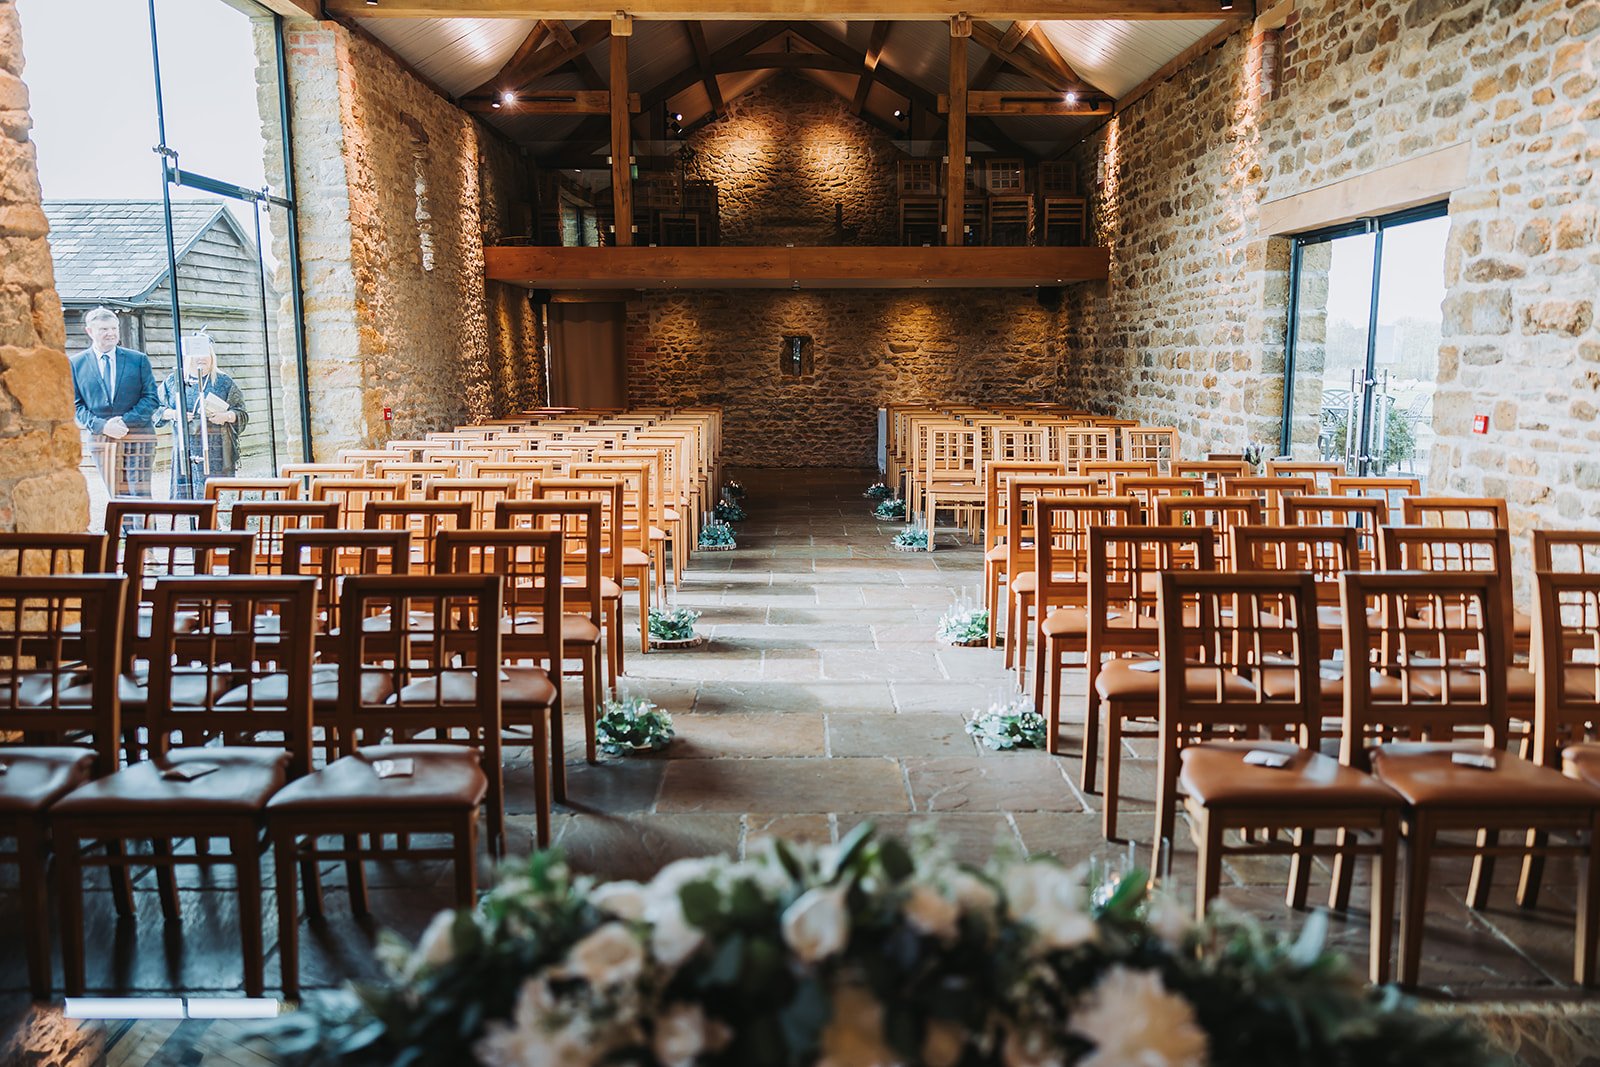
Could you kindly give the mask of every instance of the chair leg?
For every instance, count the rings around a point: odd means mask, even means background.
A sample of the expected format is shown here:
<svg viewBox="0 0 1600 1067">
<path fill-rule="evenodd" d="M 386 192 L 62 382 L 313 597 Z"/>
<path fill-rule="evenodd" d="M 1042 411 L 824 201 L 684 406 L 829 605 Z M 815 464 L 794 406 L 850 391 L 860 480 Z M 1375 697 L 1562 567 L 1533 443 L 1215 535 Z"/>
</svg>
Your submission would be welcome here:
<svg viewBox="0 0 1600 1067">
<path fill-rule="evenodd" d="M 1329 910 L 1341 913 L 1348 911 L 1353 875 L 1354 857 L 1346 851 L 1357 833 L 1341 826 L 1335 832 L 1336 849 L 1332 866 L 1332 878 L 1329 894 Z M 1392 880 L 1395 875 L 1392 867 L 1389 875 Z"/>
<path fill-rule="evenodd" d="M 295 834 L 272 832 L 278 920 L 278 952 L 280 959 L 280 980 L 285 1000 L 297 1000 L 299 996 L 299 982 L 297 884 L 298 864 L 295 855 Z"/>
<path fill-rule="evenodd" d="M 478 811 L 474 809 L 468 812 L 453 836 L 453 868 L 457 908 L 471 908 L 476 902 L 476 840 Z"/>
<path fill-rule="evenodd" d="M 1393 916 L 1395 889 L 1398 873 L 1398 816 L 1390 811 L 1384 817 L 1379 830 L 1378 850 L 1373 859 L 1371 874 L 1371 905 L 1369 951 L 1369 978 L 1375 984 L 1385 984 L 1391 980 L 1391 960 L 1393 948 Z"/>
<path fill-rule="evenodd" d="M 1492 883 L 1496 856 L 1486 854 L 1485 850 L 1494 848 L 1498 843 L 1499 831 L 1490 829 L 1480 829 L 1477 838 L 1477 846 L 1479 850 L 1475 856 L 1467 896 L 1468 906 L 1475 910 L 1479 910 L 1487 906 Z"/>
<path fill-rule="evenodd" d="M 1537 906 L 1542 880 L 1542 875 L 1546 858 L 1540 850 L 1548 844 L 1548 835 L 1545 831 L 1534 829 L 1529 831 L 1526 839 L 1528 851 L 1523 860 L 1517 895 L 1517 902 L 1520 908 L 1531 909 Z"/>
<path fill-rule="evenodd" d="M 641 653 L 647 653 L 649 649 L 649 606 L 648 602 L 650 586 L 648 571 L 638 577 L 639 604 L 640 647 Z"/>
<path fill-rule="evenodd" d="M 1595 986 L 1597 977 L 1597 937 L 1600 933 L 1600 812 L 1591 821 L 1587 845 L 1581 857 L 1574 969 L 1574 979 L 1585 988 Z"/>
<path fill-rule="evenodd" d="M 258 833 L 252 830 L 233 835 L 230 844 L 236 874 L 245 992 L 248 997 L 261 997 L 264 991 L 264 951 L 262 927 L 262 888 Z"/>
<path fill-rule="evenodd" d="M 1316 829 L 1300 827 L 1294 830 L 1296 851 L 1292 854 L 1288 888 L 1286 894 L 1286 902 L 1289 907 L 1296 910 L 1304 910 L 1306 906 L 1316 833 Z"/>
<path fill-rule="evenodd" d="M 1103 811 L 1103 835 L 1109 841 L 1117 840 L 1118 820 L 1118 805 L 1120 801 L 1120 774 L 1122 731 L 1123 721 L 1116 708 L 1108 704 L 1103 745 L 1103 759 L 1105 768 L 1104 792 L 1102 797 Z M 1094 753 L 1090 752 L 1085 756 L 1085 764 L 1092 762 Z M 1096 716 L 1096 712 L 1091 706 L 1090 714 Z"/>
<path fill-rule="evenodd" d="M 23 819 L 16 825 L 19 890 L 22 898 L 22 914 L 25 946 L 31 997 L 42 1002 L 49 998 L 52 984 L 52 971 L 47 847 L 43 827 L 39 822 Z"/>
<path fill-rule="evenodd" d="M 1015 618 L 1018 609 L 1019 597 L 1010 587 L 1009 580 L 1001 586 L 1000 591 L 1005 600 L 1005 618 L 1003 648 L 1003 666 L 1008 672 L 1014 667 L 1016 654 L 1016 636 L 1018 629 Z"/>
<path fill-rule="evenodd" d="M 84 931 L 83 924 L 83 889 L 80 844 L 74 832 L 62 833 L 58 830 L 53 841 L 60 887 L 59 906 L 60 911 L 63 976 L 63 986 L 68 996 L 82 996 L 85 987 Z"/>
<path fill-rule="evenodd" d="M 1080 771 L 1080 786 L 1086 792 L 1093 792 L 1096 787 L 1098 749 L 1101 726 L 1099 703 L 1095 689 L 1095 679 L 1098 672 L 1099 663 L 1089 664 L 1086 654 L 1086 666 L 1088 670 L 1088 691 L 1083 739 L 1081 748 L 1082 764 Z M 1112 755 L 1108 749 L 1107 760 L 1120 757 L 1120 751 Z M 1055 703 L 1059 705 L 1059 697 L 1055 697 Z M 1120 726 L 1118 732 L 1120 745 Z"/>
<path fill-rule="evenodd" d="M 591 654 L 595 658 L 592 664 L 586 663 L 583 677 L 584 695 L 585 757 L 589 764 L 597 764 L 597 722 L 599 706 L 598 695 L 595 691 L 594 681 L 599 671 L 598 657 L 599 651 L 597 646 Z M 563 755 L 558 795 L 558 799 L 565 799 L 565 776 Z"/>
<path fill-rule="evenodd" d="M 987 647 L 992 649 L 996 647 L 997 629 L 997 603 L 996 586 L 999 572 L 997 561 L 986 560 L 984 567 L 984 604 L 988 619 L 987 636 Z"/>
<path fill-rule="evenodd" d="M 353 915 L 366 916 L 370 914 L 370 907 L 364 870 L 363 857 L 360 852 L 360 837 L 356 834 L 346 834 L 344 838 L 344 847 L 353 854 L 346 860 L 348 890 Z"/>
<path fill-rule="evenodd" d="M 1062 671 L 1062 655 L 1054 638 L 1046 638 L 1041 634 L 1039 647 L 1045 651 L 1044 657 L 1048 673 L 1040 672 L 1045 679 L 1042 707 L 1047 723 L 1047 750 L 1052 754 L 1058 754 L 1061 748 L 1060 733 L 1060 714 Z"/>
<path fill-rule="evenodd" d="M 549 847 L 550 839 L 551 786 L 550 782 L 551 758 L 547 723 L 544 716 L 536 716 L 532 731 L 532 762 L 536 826 L 536 842 L 541 849 Z M 491 810 L 490 819 L 491 840 L 494 834 L 494 816 Z"/>
<path fill-rule="evenodd" d="M 155 865 L 157 883 L 163 917 L 168 921 L 174 921 L 180 919 L 180 909 L 179 898 L 176 886 L 175 869 L 171 862 L 173 855 L 172 840 L 166 838 L 152 840 L 153 851 L 158 861 Z"/>
<path fill-rule="evenodd" d="M 1018 596 L 1016 635 L 1017 639 L 1017 651 L 1015 661 L 1015 666 L 1018 673 L 1018 688 L 1025 691 L 1028 659 L 1030 602 L 1030 596 Z"/>
<path fill-rule="evenodd" d="M 1033 708 L 1042 715 L 1045 710 L 1044 693 L 1045 684 L 1047 641 L 1041 629 L 1035 635 L 1033 686 Z M 1056 749 L 1053 743 L 1049 751 L 1054 754 Z"/>
<path fill-rule="evenodd" d="M 1223 846 L 1222 837 L 1224 821 L 1208 808 L 1201 808 L 1199 812 L 1200 825 L 1199 834 L 1198 881 L 1196 891 L 1196 920 L 1204 920 L 1209 904 L 1220 894 Z"/>
<path fill-rule="evenodd" d="M 551 778 L 552 796 L 555 801 L 565 801 L 567 797 L 567 780 L 565 750 L 565 730 L 564 713 L 558 708 L 551 718 L 551 761 L 552 773 Z"/>
<path fill-rule="evenodd" d="M 1155 834 L 1152 845 L 1155 871 L 1162 870 L 1163 855 L 1170 865 L 1174 848 L 1175 810 L 1179 761 L 1177 738 L 1163 725 L 1161 731 L 1161 746 L 1158 756 L 1155 822 Z"/>
<path fill-rule="evenodd" d="M 1400 985 L 1410 988 L 1416 986 L 1420 968 L 1421 950 L 1426 919 L 1429 876 L 1434 830 L 1426 815 L 1419 812 L 1414 816 L 1409 834 L 1405 836 L 1406 870 L 1402 895 L 1399 956 L 1398 967 Z"/>
<path fill-rule="evenodd" d="M 107 856 L 116 860 L 107 869 L 116 912 L 119 918 L 128 918 L 134 914 L 132 887 L 129 869 L 126 844 L 121 840 L 111 840 L 103 843 Z"/>
<path fill-rule="evenodd" d="M 318 860 L 312 855 L 305 855 L 299 861 L 301 885 L 305 911 L 308 917 L 319 919 L 323 917 L 322 890 Z M 317 840 L 314 834 L 307 837 L 307 852 L 314 852 Z M 293 844 L 293 851 L 298 851 L 299 846 L 297 842 Z"/>
</svg>

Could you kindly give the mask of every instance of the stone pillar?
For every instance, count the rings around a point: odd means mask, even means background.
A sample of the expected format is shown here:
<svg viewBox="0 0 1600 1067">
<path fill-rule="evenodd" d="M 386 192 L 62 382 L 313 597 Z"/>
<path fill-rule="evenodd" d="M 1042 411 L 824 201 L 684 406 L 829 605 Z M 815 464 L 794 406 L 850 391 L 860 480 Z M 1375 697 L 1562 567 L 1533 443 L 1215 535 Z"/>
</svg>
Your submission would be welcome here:
<svg viewBox="0 0 1600 1067">
<path fill-rule="evenodd" d="M 40 190 L 23 69 L 21 28 L 14 0 L 0 0 L 0 531 L 67 532 L 84 530 L 88 522 L 87 488 L 78 466 L 82 453 L 79 432 L 73 420 L 73 402 L 62 309 L 55 287 Z"/>
</svg>

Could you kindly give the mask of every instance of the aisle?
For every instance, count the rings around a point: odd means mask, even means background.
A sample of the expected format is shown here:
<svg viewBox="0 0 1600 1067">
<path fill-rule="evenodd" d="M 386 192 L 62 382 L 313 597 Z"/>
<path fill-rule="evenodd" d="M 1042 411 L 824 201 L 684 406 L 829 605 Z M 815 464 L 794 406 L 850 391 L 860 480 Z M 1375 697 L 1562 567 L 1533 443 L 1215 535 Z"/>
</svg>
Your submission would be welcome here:
<svg viewBox="0 0 1600 1067">
<path fill-rule="evenodd" d="M 948 647 L 934 640 L 935 623 L 962 590 L 979 595 L 981 551 L 947 536 L 933 553 L 895 551 L 889 544 L 900 525 L 875 521 L 861 492 L 873 476 L 849 471 L 764 472 L 747 476 L 749 520 L 739 525 L 739 547 L 734 553 L 697 555 L 676 601 L 704 612 L 699 627 L 711 640 L 697 650 L 627 655 L 628 690 L 665 706 L 675 717 L 679 739 L 660 757 L 572 767 L 571 794 L 583 809 L 558 816 L 559 842 L 579 867 L 617 875 L 639 876 L 678 856 L 739 849 L 764 831 L 827 841 L 866 817 L 895 832 L 930 821 L 961 855 L 981 860 L 1000 840 L 1014 847 L 1085 855 L 1103 846 L 1093 806 L 1076 790 L 1077 763 L 1036 752 L 990 753 L 964 732 L 965 717 L 995 700 L 1009 680 L 1000 651 Z"/>
</svg>

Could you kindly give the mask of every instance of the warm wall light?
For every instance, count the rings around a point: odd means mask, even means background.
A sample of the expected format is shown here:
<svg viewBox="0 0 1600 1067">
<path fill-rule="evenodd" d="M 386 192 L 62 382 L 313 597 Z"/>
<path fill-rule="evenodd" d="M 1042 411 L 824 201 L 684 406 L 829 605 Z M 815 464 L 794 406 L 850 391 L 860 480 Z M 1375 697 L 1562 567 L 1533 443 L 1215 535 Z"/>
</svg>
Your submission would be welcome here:
<svg viewBox="0 0 1600 1067">
<path fill-rule="evenodd" d="M 903 114 L 902 110 L 897 108 L 893 111 L 894 118 L 898 120 L 903 118 Z"/>
<path fill-rule="evenodd" d="M 514 93 L 509 91 L 507 91 L 502 94 L 502 101 L 507 104 L 511 104 L 516 102 L 516 97 Z"/>
<path fill-rule="evenodd" d="M 1075 105 L 1078 100 L 1077 92 L 1069 91 L 1064 95 L 1065 103 L 1069 105 Z"/>
</svg>

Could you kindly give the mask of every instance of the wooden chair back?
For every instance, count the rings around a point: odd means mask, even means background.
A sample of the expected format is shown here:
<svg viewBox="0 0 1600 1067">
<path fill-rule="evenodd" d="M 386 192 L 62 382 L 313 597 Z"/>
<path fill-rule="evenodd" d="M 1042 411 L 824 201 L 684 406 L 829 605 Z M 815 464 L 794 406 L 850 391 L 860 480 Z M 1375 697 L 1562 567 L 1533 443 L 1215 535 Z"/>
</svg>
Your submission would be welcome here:
<svg viewBox="0 0 1600 1067">
<path fill-rule="evenodd" d="M 1051 608 L 1065 606 L 1086 606 L 1091 554 L 1089 536 L 1091 529 L 1098 526 L 1129 527 L 1138 525 L 1141 519 L 1138 501 L 1124 497 L 1079 497 L 1046 496 L 1035 499 L 1033 529 L 1036 602 L 1039 618 L 1043 620 Z"/>
<path fill-rule="evenodd" d="M 418 463 L 398 459 L 378 464 L 375 476 L 376 480 L 397 481 L 404 485 L 404 498 L 425 499 L 427 483 L 437 478 L 452 476 L 452 468 L 429 463 Z"/>
<path fill-rule="evenodd" d="M 314 480 L 311 486 L 311 500 L 316 501 L 333 501 L 339 505 L 338 526 L 344 529 L 363 529 L 366 507 L 369 502 L 384 501 L 401 501 L 408 498 L 408 483 L 398 479 L 377 479 L 335 478 Z"/>
<path fill-rule="evenodd" d="M 409 573 L 412 541 L 410 530 L 359 530 L 324 529 L 320 530 L 286 530 L 283 535 L 282 573 L 289 576 L 306 576 L 316 579 L 318 595 L 313 625 L 319 657 L 324 662 L 337 662 L 341 649 L 341 615 L 343 584 L 347 577 L 359 575 L 389 576 Z"/>
<path fill-rule="evenodd" d="M 288 530 L 305 529 L 332 529 L 338 526 L 338 503 L 334 501 L 272 500 L 268 501 L 241 501 L 230 510 L 230 529 L 255 535 L 253 571 L 259 574 L 283 573 L 283 536 Z"/>
<path fill-rule="evenodd" d="M 200 530 L 185 532 L 133 532 L 127 536 L 122 568 L 129 580 L 126 587 L 122 643 L 125 662 L 148 658 L 155 653 L 155 588 L 158 581 L 170 577 L 249 576 L 254 565 L 254 536 L 244 532 Z"/>
<path fill-rule="evenodd" d="M 279 465 L 279 476 L 285 478 L 293 478 L 302 484 L 302 498 L 309 493 L 312 483 L 318 479 L 353 479 L 361 477 L 363 466 L 358 463 L 285 463 Z"/>
<path fill-rule="evenodd" d="M 439 532 L 445 530 L 467 530 L 472 526 L 472 505 L 469 501 L 404 500 L 400 501 L 369 501 L 365 510 L 363 528 L 377 530 L 409 530 L 412 535 L 412 556 L 410 574 L 430 574 L 434 572 L 436 539 Z"/>
<path fill-rule="evenodd" d="M 1316 486 L 1313 479 L 1301 477 L 1258 477 L 1254 476 L 1238 477 L 1223 476 L 1221 490 L 1223 495 L 1236 496 L 1255 495 L 1263 500 L 1265 514 L 1268 520 L 1275 522 L 1281 521 L 1282 502 L 1290 496 L 1314 494 Z"/>
<path fill-rule="evenodd" d="M 475 529 L 492 529 L 494 525 L 495 506 L 502 501 L 516 499 L 517 483 L 511 479 L 465 478 L 432 480 L 428 485 L 426 499 L 430 501 L 467 502 L 471 509 L 471 527 Z"/>
<path fill-rule="evenodd" d="M 1097 427 L 1084 425 L 1062 425 L 1054 428 L 1053 439 L 1053 459 L 1064 464 L 1069 474 L 1081 474 L 1081 464 L 1088 462 L 1115 462 L 1117 458 L 1115 432 L 1114 428 Z"/>
<path fill-rule="evenodd" d="M 1406 525 L 1414 525 L 1459 528 L 1509 528 L 1507 502 L 1502 498 L 1430 497 L 1407 496 L 1402 502 L 1402 522 Z"/>
<path fill-rule="evenodd" d="M 1546 571 L 1561 573 L 1600 573 L 1600 531 L 1560 531 L 1535 529 L 1531 532 L 1533 569 L 1537 572 Z"/>
<path fill-rule="evenodd" d="M 412 462 L 412 453 L 385 449 L 347 449 L 338 451 L 336 458 L 338 463 L 355 465 L 360 468 L 358 477 L 367 478 L 380 478 L 385 476 L 380 471 L 385 464 Z"/>
<path fill-rule="evenodd" d="M 1410 526 L 1387 526 L 1382 531 L 1379 565 L 1383 571 L 1418 571 L 1442 574 L 1464 573 L 1487 574 L 1493 577 L 1496 587 L 1495 605 L 1500 614 L 1495 628 L 1501 630 L 1500 643 L 1508 657 L 1514 652 L 1514 621 L 1513 576 L 1509 532 L 1504 528 L 1453 528 Z"/>
<path fill-rule="evenodd" d="M 1138 462 L 1085 460 L 1079 463 L 1076 471 L 1080 476 L 1093 479 L 1100 483 L 1104 492 L 1108 494 L 1112 492 L 1112 487 L 1119 478 L 1140 477 L 1158 477 L 1158 466 L 1154 461 Z"/>
<path fill-rule="evenodd" d="M 621 527 L 624 546 L 649 555 L 649 518 L 652 502 L 649 467 L 642 463 L 618 461 L 573 464 L 570 470 L 573 477 L 582 480 L 612 480 L 618 487 L 620 507 L 614 514 Z"/>
<path fill-rule="evenodd" d="M 440 573 L 459 575 L 499 575 L 502 579 L 501 653 L 504 663 L 532 659 L 550 664 L 549 677 L 559 693 L 563 650 L 563 533 L 558 530 L 494 529 L 443 531 L 438 535 L 437 559 Z"/>
<path fill-rule="evenodd" d="M 218 510 L 214 521 L 218 528 L 233 528 L 229 522 L 229 514 L 238 503 L 246 502 L 299 500 L 303 486 L 298 478 L 231 478 L 213 477 L 206 480 L 204 491 L 205 499 L 216 502 Z"/>
<path fill-rule="evenodd" d="M 1317 494 L 1327 494 L 1330 490 L 1330 482 L 1332 478 L 1345 476 L 1346 469 L 1343 463 L 1304 461 L 1282 458 L 1266 460 L 1266 474 L 1270 477 L 1309 477 L 1315 481 Z"/>
<path fill-rule="evenodd" d="M 547 479 L 539 484 L 539 500 L 544 501 L 595 503 L 601 506 L 601 565 L 603 576 L 620 586 L 623 580 L 623 561 L 625 541 L 621 520 L 622 504 L 622 486 L 617 480 L 568 478 L 564 479 Z M 524 501 L 503 502 L 497 509 L 496 528 L 508 528 L 520 521 L 517 516 L 539 513 L 537 509 L 524 509 Z"/>
<path fill-rule="evenodd" d="M 1177 497 L 1168 496 L 1155 501 L 1155 525 L 1206 526 L 1213 530 L 1217 546 L 1216 557 L 1219 570 L 1232 570 L 1230 530 L 1237 525 L 1259 525 L 1265 522 L 1265 505 L 1261 498 L 1253 496 L 1211 496 Z"/>
<path fill-rule="evenodd" d="M 1095 666 L 1103 655 L 1157 651 L 1159 638 L 1159 575 L 1166 571 L 1190 570 L 1211 571 L 1215 566 L 1215 541 L 1208 530 L 1177 526 L 1093 526 L 1089 532 L 1087 603 L 1088 660 Z"/>
<path fill-rule="evenodd" d="M 1142 475 L 1122 475 L 1115 478 L 1114 491 L 1117 496 L 1129 496 L 1139 501 L 1147 523 L 1155 523 L 1155 502 L 1166 497 L 1202 495 L 1205 485 L 1194 478 L 1153 477 Z"/>
<path fill-rule="evenodd" d="M 1600 726 L 1600 573 L 1580 571 L 1556 572 L 1541 570 L 1536 575 L 1535 647 L 1538 651 L 1535 671 L 1537 681 L 1534 741 L 1534 761 L 1546 766 L 1560 766 L 1560 751 L 1567 745 L 1592 737 Z"/>
<path fill-rule="evenodd" d="M 1064 466 L 1058 463 L 1037 461 L 994 460 L 986 464 L 984 473 L 985 489 L 985 549 L 991 549 L 1005 542 L 1007 531 L 1007 509 L 1008 499 L 1007 484 L 1013 477 L 1038 477 L 1065 476 Z"/>
<path fill-rule="evenodd" d="M 106 504 L 103 526 L 109 539 L 106 567 L 120 569 L 125 552 L 124 537 L 130 531 L 151 531 L 184 532 L 216 529 L 216 505 L 213 501 L 193 500 L 157 501 L 146 498 L 128 498 L 112 497 Z"/>
<path fill-rule="evenodd" d="M 563 571 L 562 582 L 566 602 L 570 605 L 582 604 L 589 621 L 598 627 L 601 623 L 602 600 L 600 579 L 606 528 L 603 520 L 604 504 L 598 500 L 551 500 L 505 502 L 496 508 L 495 528 L 500 529 L 555 531 L 563 537 Z M 614 558 L 621 560 L 620 530 L 615 530 Z"/>
<path fill-rule="evenodd" d="M 1121 429 L 1121 459 L 1126 462 L 1153 462 L 1157 464 L 1159 475 L 1167 475 L 1171 470 L 1171 464 L 1179 458 L 1179 434 L 1175 427 L 1154 427 L 1134 426 Z"/>
<path fill-rule="evenodd" d="M 1255 474 L 1251 464 L 1240 457 L 1239 459 L 1210 459 L 1202 461 L 1175 461 L 1171 466 L 1171 474 L 1176 477 L 1187 477 L 1198 478 L 1215 487 L 1215 491 L 1220 492 L 1223 480 L 1230 477 L 1247 477 Z"/>
<path fill-rule="evenodd" d="M 1380 549 L 1379 542 L 1381 528 L 1388 523 L 1388 507 L 1384 500 L 1376 497 L 1322 496 L 1296 495 L 1285 498 L 1282 503 L 1282 520 L 1285 525 L 1348 526 L 1358 531 L 1359 569 L 1366 570 L 1376 569 Z"/>
<path fill-rule="evenodd" d="M 992 463 L 1013 463 L 1036 464 L 1051 462 L 1051 430 L 1046 426 L 1023 426 L 1008 422 L 990 427 L 986 461 Z"/>
<path fill-rule="evenodd" d="M 106 569 L 107 535 L 99 532 L 33 534 L 33 533 L 0 533 L 0 575 L 12 577 L 97 573 Z"/>
<path fill-rule="evenodd" d="M 1329 481 L 1329 491 L 1331 495 L 1341 496 L 1377 497 L 1385 502 L 1391 514 L 1399 511 L 1406 497 L 1420 494 L 1420 480 L 1413 477 L 1331 477 Z"/>
</svg>

